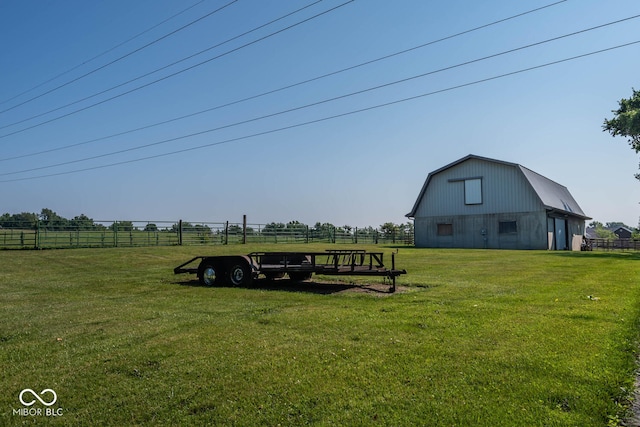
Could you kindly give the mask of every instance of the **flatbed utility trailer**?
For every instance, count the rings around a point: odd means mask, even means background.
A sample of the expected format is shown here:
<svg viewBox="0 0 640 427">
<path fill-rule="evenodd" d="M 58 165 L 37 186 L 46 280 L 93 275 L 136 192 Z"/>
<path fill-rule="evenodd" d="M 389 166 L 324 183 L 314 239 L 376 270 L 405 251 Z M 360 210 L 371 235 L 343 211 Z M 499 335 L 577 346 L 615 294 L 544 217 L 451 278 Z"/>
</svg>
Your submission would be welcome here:
<svg viewBox="0 0 640 427">
<path fill-rule="evenodd" d="M 239 286 L 248 286 L 261 275 L 270 280 L 282 278 L 286 275 L 293 281 L 303 281 L 311 278 L 312 274 L 347 276 L 377 276 L 390 278 L 392 285 L 391 291 L 395 291 L 396 277 L 402 274 L 407 274 L 405 270 L 395 270 L 395 253 L 392 253 L 391 270 L 384 266 L 382 252 L 367 252 L 363 250 L 328 250 L 324 252 L 253 252 L 247 255 L 203 256 L 197 256 L 173 269 L 175 274 L 196 274 L 200 283 L 204 286 L 226 285 Z"/>
</svg>

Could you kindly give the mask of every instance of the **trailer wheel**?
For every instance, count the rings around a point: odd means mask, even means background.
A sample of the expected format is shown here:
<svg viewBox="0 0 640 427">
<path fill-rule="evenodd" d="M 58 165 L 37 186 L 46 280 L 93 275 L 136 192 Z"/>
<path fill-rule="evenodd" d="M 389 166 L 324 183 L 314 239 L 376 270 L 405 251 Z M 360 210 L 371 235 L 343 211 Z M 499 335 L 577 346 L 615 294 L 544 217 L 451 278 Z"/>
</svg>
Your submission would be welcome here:
<svg viewBox="0 0 640 427">
<path fill-rule="evenodd" d="M 246 286 L 250 284 L 252 280 L 251 274 L 251 270 L 249 266 L 246 262 L 242 261 L 238 261 L 231 264 L 227 270 L 228 274 L 228 282 L 234 286 Z"/>
<path fill-rule="evenodd" d="M 302 281 L 310 279 L 312 277 L 312 273 L 302 272 L 289 272 L 288 274 L 290 279 L 293 281 Z"/>
<path fill-rule="evenodd" d="M 204 286 L 212 286 L 216 285 L 219 281 L 219 277 L 220 273 L 215 265 L 211 263 L 205 262 L 199 266 L 198 276 L 200 284 Z"/>
</svg>

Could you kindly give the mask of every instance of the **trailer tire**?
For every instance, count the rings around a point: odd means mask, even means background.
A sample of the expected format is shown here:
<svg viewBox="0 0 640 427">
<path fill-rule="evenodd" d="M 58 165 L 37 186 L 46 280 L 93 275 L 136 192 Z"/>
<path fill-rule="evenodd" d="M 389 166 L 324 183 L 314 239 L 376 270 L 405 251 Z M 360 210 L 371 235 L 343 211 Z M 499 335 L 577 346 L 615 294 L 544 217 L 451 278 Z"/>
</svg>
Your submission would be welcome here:
<svg viewBox="0 0 640 427">
<path fill-rule="evenodd" d="M 309 279 L 312 277 L 312 273 L 302 272 L 289 272 L 288 274 L 290 279 L 293 281 L 304 281 Z"/>
<path fill-rule="evenodd" d="M 227 270 L 227 279 L 228 283 L 234 286 L 247 286 L 251 284 L 252 280 L 252 276 L 251 268 L 245 260 L 240 260 L 232 262 L 228 267 Z"/>
<path fill-rule="evenodd" d="M 207 287 L 218 285 L 220 282 L 222 274 L 218 265 L 208 261 L 203 261 L 200 265 L 198 269 L 198 275 L 199 281 L 202 286 L 209 286 Z"/>
</svg>

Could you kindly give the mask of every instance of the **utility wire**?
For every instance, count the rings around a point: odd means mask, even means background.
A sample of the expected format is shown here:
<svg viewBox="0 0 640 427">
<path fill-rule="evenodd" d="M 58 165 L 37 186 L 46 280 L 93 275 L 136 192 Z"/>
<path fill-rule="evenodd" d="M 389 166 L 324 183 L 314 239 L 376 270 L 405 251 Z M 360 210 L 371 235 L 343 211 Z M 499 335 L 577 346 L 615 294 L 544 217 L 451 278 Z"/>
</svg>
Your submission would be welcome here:
<svg viewBox="0 0 640 427">
<path fill-rule="evenodd" d="M 179 32 L 204 19 L 216 13 L 217 13 L 238 1 L 239 0 L 233 0 L 228 3 L 194 20 L 183 26 L 132 51 L 115 59 L 110 62 L 92 70 L 78 77 L 38 95 L 4 110 L 0 111 L 1 114 L 33 101 L 69 85 L 70 84 L 90 75 L 126 58 L 150 46 Z"/>
<path fill-rule="evenodd" d="M 355 1 L 356 0 L 349 0 L 341 4 L 325 11 L 291 25 L 262 37 L 208 59 L 178 71 L 127 91 L 87 106 L 39 123 L 7 134 L 1 135 L 0 139 L 37 127 L 41 126 L 86 110 L 145 88 L 157 83 L 191 70 L 244 48 L 252 45 L 302 24 L 333 11 Z M 2 129 L 32 119 L 30 118 L 11 124 L 0 127 Z"/>
<path fill-rule="evenodd" d="M 174 151 L 102 165 L 51 174 L 5 180 L 0 180 L 1 183 L 20 181 L 64 175 L 83 172 L 137 162 L 184 153 L 229 143 L 241 141 L 256 137 L 301 127 L 382 108 L 410 101 L 491 81 L 551 66 L 633 45 L 639 44 L 640 40 L 635 41 L 563 59 L 502 74 L 462 84 L 393 101 L 334 115 L 252 134 Z M 213 130 L 203 131 L 170 139 L 162 142 L 174 141 L 208 133 Z"/>
<path fill-rule="evenodd" d="M 90 99 L 126 85 L 146 77 L 173 66 L 202 54 L 206 52 L 249 34 L 290 16 L 321 2 L 322 0 L 316 0 L 316 1 L 294 11 L 254 28 L 250 30 L 193 54 L 154 70 L 107 89 L 101 91 L 72 102 L 53 109 L 7 125 L 0 126 L 0 129 L 2 129 L 32 120 Z"/>
<path fill-rule="evenodd" d="M 38 155 L 70 148 L 95 142 L 115 137 L 184 119 L 258 98 L 312 82 L 334 75 L 387 59 L 463 35 L 532 13 L 566 2 L 568 0 L 563 0 L 521 13 L 480 26 L 435 40 L 381 57 L 318 76 L 282 87 L 217 106 L 160 122 L 136 128 L 110 135 L 61 147 L 8 158 L 0 159 L 0 162 Z"/>
<path fill-rule="evenodd" d="M 334 97 L 264 115 L 209 129 L 203 132 L 208 133 L 242 125 L 312 107 L 361 94 L 403 83 L 420 78 L 476 63 L 548 43 L 605 27 L 640 17 L 640 15 L 631 17 L 567 34 L 542 41 L 515 48 L 450 66 L 430 71 L 402 79 L 375 86 Z M 12 172 L 0 173 L 0 176 L 5 176 L 45 169 L 91 160 L 151 147 L 173 141 L 176 139 L 169 139 L 161 141 L 124 149 L 117 151 L 69 161 Z M 195 136 L 200 133 L 195 133 L 188 136 Z"/>
<path fill-rule="evenodd" d="M 193 8 L 199 4 L 204 2 L 206 0 L 201 0 L 196 3 L 171 16 L 139 33 L 91 58 L 86 60 L 81 63 L 74 66 L 49 79 L 30 88 L 10 98 L 0 102 L 0 106 L 30 92 L 67 74 L 101 57 L 128 43 L 145 34 L 173 19 Z"/>
</svg>

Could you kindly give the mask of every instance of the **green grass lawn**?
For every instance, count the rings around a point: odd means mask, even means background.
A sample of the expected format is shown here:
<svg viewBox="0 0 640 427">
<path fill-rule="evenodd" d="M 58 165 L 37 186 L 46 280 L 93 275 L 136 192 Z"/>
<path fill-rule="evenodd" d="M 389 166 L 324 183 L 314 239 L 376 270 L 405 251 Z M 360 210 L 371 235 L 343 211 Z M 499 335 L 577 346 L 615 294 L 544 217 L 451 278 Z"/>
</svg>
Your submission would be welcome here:
<svg viewBox="0 0 640 427">
<path fill-rule="evenodd" d="M 315 277 L 309 287 L 259 284 L 254 288 L 202 287 L 191 276 L 173 275 L 173 267 L 196 255 L 246 253 L 256 250 L 321 250 L 332 245 L 122 248 L 0 252 L 0 424 L 101 425 L 276 425 L 585 426 L 615 425 L 623 413 L 633 386 L 640 322 L 640 253 L 400 249 L 395 262 L 409 273 L 399 278 L 397 294 L 365 290 L 368 283 L 381 283 L 382 279 L 355 278 L 347 284 L 337 284 L 332 277 Z M 29 408 L 42 410 L 43 416 L 19 415 L 21 390 L 54 390 L 58 400 L 49 408 L 37 401 Z M 390 259 L 391 247 L 370 246 L 365 249 L 386 251 Z M 58 416 L 43 415 L 47 407 Z"/>
</svg>

